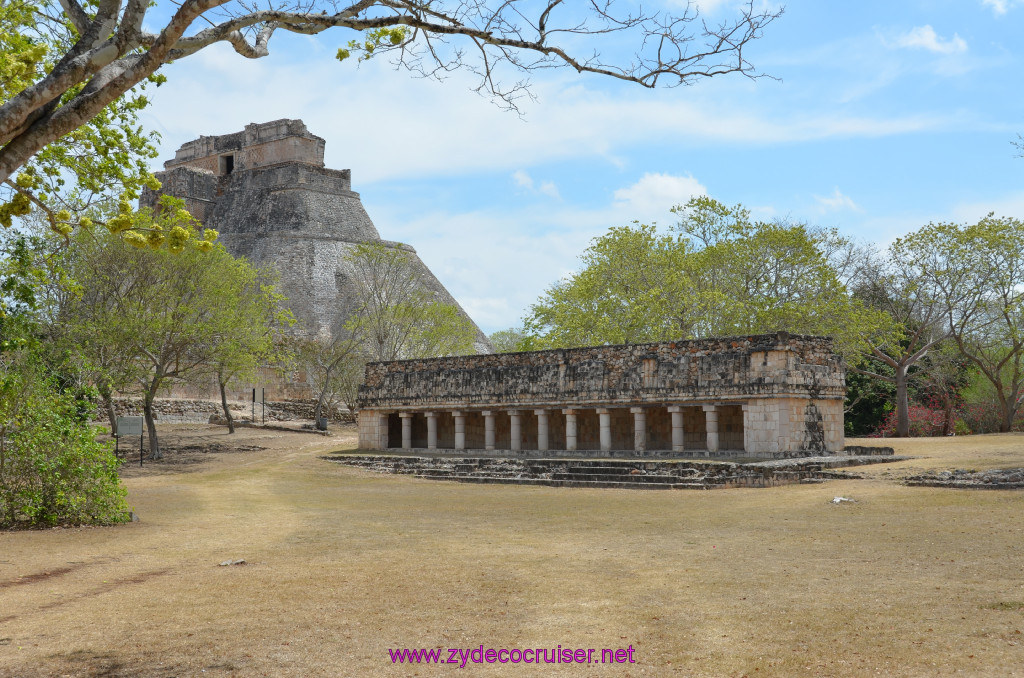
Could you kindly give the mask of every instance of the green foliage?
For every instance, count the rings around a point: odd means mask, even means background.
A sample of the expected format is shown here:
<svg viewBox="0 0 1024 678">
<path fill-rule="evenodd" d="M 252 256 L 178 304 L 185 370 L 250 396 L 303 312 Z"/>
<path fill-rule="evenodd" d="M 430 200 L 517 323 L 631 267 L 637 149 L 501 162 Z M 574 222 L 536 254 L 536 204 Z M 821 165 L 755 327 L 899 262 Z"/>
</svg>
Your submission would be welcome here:
<svg viewBox="0 0 1024 678">
<path fill-rule="evenodd" d="M 751 222 L 743 206 L 729 207 L 703 196 L 675 209 L 681 220 L 674 228 L 675 236 L 658 233 L 655 227 L 639 224 L 611 229 L 606 235 L 596 239 L 582 257 L 581 271 L 552 286 L 531 309 L 525 327 L 545 347 L 615 344 L 712 336 L 731 336 L 778 331 L 833 336 L 839 351 L 852 360 L 859 355 L 861 334 L 885 331 L 889 318 L 848 295 L 826 253 L 843 243 L 835 231 L 817 231 L 800 224 Z"/>
<path fill-rule="evenodd" d="M 990 214 L 975 224 L 933 223 L 895 242 L 892 248 L 906 259 L 919 262 L 921 278 L 936 289 L 943 305 L 950 333 L 960 351 L 992 386 L 1002 419 L 1000 430 L 1009 431 L 1017 418 L 1024 390 L 1024 221 Z"/>
<path fill-rule="evenodd" d="M 233 258 L 222 246 L 211 241 L 215 234 L 200 238 L 178 201 L 167 199 L 158 213 L 142 212 L 150 228 L 142 243 L 111 233 L 79 234 L 74 247 L 65 249 L 66 266 L 74 284 L 66 288 L 51 311 L 54 331 L 68 348 L 96 371 L 92 379 L 101 390 L 122 390 L 133 384 L 143 393 L 152 454 L 159 459 L 160 453 L 151 406 L 159 389 L 169 381 L 193 379 L 220 370 L 232 375 L 253 369 L 254 363 L 273 354 L 277 330 L 292 320 L 282 308 L 283 299 L 274 286 L 274 276 L 251 266 L 246 260 Z M 168 246 L 161 238 L 174 239 L 177 228 L 184 231 L 184 240 L 206 243 L 203 247 Z"/>
<path fill-rule="evenodd" d="M 438 301 L 424 286 L 421 271 L 417 270 L 412 259 L 405 251 L 378 243 L 364 243 L 356 246 L 347 257 L 357 272 L 355 309 L 344 325 L 350 334 L 359 337 L 365 354 L 372 360 L 390 360 L 465 354 L 472 350 L 475 329 L 471 321 L 455 306 Z"/>
<path fill-rule="evenodd" d="M 117 475 L 118 462 L 110 445 L 96 442 L 97 429 L 87 424 L 91 409 L 81 400 L 59 391 L 52 378 L 48 377 L 36 357 L 27 349 L 0 353 L 0 527 L 12 527 L 119 523 L 130 519 L 125 500 L 126 492 Z"/>
<path fill-rule="evenodd" d="M 844 418 L 845 436 L 865 436 L 874 433 L 887 414 L 894 410 L 895 392 L 895 384 L 859 372 L 849 371 L 846 378 L 847 392 L 844 406 L 845 414 Z M 870 366 L 873 371 L 884 374 L 889 370 L 885 365 L 878 363 Z"/>
<path fill-rule="evenodd" d="M 376 50 L 381 47 L 397 47 L 408 40 L 409 32 L 403 25 L 395 27 L 383 27 L 364 31 L 364 39 L 348 41 L 346 48 L 341 48 L 337 51 L 336 58 L 340 61 L 346 60 L 354 53 L 359 54 L 358 61 L 362 62 L 372 58 Z"/>
<path fill-rule="evenodd" d="M 0 227 L 10 228 L 16 219 L 35 211 L 41 213 L 52 231 L 66 238 L 78 227 L 89 229 L 98 224 L 127 236 L 147 236 L 149 225 L 127 206 L 139 197 L 144 187 L 159 189 L 159 183 L 149 171 L 149 162 L 156 157 L 157 133 L 145 131 L 139 124 L 139 113 L 150 103 L 143 92 L 149 84 L 161 85 L 165 78 L 154 74 L 66 135 L 44 147 L 22 166 L 18 175 L 0 184 Z M 59 60 L 72 49 L 79 36 L 55 3 L 15 1 L 0 4 L 0 101 L 5 101 L 47 76 Z M 65 93 L 57 103 L 65 104 L 83 92 L 86 84 L 80 83 Z"/>
<path fill-rule="evenodd" d="M 36 295 L 39 288 L 45 280 L 45 272 L 38 266 L 31 241 L 28 237 L 20 235 L 11 239 L 0 239 L 0 328 L 0 353 L 25 346 L 32 336 L 30 330 L 32 320 L 37 307 Z"/>
<path fill-rule="evenodd" d="M 489 339 L 496 353 L 520 352 L 538 350 L 538 343 L 536 338 L 527 333 L 524 328 L 509 328 L 509 329 L 497 331 L 490 335 Z"/>
<path fill-rule="evenodd" d="M 366 363 L 375 360 L 391 360 L 469 354 L 477 334 L 474 325 L 457 306 L 438 301 L 425 286 L 424 273 L 404 250 L 379 243 L 364 243 L 354 247 L 345 258 L 354 270 L 355 293 L 348 315 L 336 318 L 329 336 L 316 336 L 295 342 L 298 361 L 305 367 L 309 381 L 317 397 L 315 416 L 319 417 L 324 408 L 340 400 L 353 407 Z"/>
<path fill-rule="evenodd" d="M 689 247 L 667 235 L 659 235 L 653 226 L 637 224 L 630 227 L 614 227 L 604 236 L 594 239 L 591 246 L 581 257 L 582 269 L 571 277 L 556 283 L 533 305 L 525 323 L 527 332 L 535 336 L 540 347 L 585 346 L 605 343 L 622 344 L 683 337 L 693 334 L 694 325 L 704 312 L 705 298 L 695 295 L 687 259 Z"/>
</svg>

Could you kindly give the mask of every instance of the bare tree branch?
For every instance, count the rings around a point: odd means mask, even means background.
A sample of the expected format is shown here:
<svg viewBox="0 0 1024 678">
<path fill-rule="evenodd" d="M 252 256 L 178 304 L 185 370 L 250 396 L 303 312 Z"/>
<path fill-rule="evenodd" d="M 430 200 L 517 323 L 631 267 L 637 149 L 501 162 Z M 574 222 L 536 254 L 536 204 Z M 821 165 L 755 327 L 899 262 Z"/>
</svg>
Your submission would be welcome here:
<svg viewBox="0 0 1024 678">
<path fill-rule="evenodd" d="M 439 78 L 462 67 L 480 78 L 477 88 L 506 107 L 517 111 L 517 101 L 529 95 L 528 84 L 521 76 L 506 84 L 503 77 L 507 71 L 522 73 L 565 66 L 581 73 L 592 73 L 648 87 L 687 85 L 701 79 L 733 73 L 760 78 L 743 51 L 783 10 L 755 9 L 754 0 L 748 0 L 734 20 L 713 26 L 703 21 L 692 4 L 679 15 L 621 11 L 613 1 L 572 4 L 557 0 L 531 4 L 523 0 L 359 0 L 346 5 L 308 0 L 260 8 L 246 0 L 184 0 L 159 33 L 146 33 L 142 28 L 150 4 L 145 0 L 101 0 L 91 18 L 77 0 L 58 0 L 62 14 L 79 35 L 55 36 L 72 45 L 42 78 L 0 105 L 0 182 L 6 179 L 43 147 L 85 123 L 168 61 L 184 58 L 218 42 L 226 42 L 245 58 L 261 58 L 269 55 L 272 36 L 279 31 L 313 35 L 331 28 L 346 28 L 372 36 L 374 31 L 394 29 L 385 39 L 368 37 L 364 58 L 381 53 L 393 56 L 395 65 L 421 76 Z M 574 41 L 554 42 L 560 36 L 591 36 L 596 39 L 620 33 L 636 47 L 632 58 L 605 60 L 596 48 L 589 56 L 575 53 Z M 475 48 L 472 59 L 457 42 L 461 39 Z M 186 35 L 201 21 L 210 26 Z M 59 31 L 64 24 L 54 21 L 50 30 Z"/>
</svg>

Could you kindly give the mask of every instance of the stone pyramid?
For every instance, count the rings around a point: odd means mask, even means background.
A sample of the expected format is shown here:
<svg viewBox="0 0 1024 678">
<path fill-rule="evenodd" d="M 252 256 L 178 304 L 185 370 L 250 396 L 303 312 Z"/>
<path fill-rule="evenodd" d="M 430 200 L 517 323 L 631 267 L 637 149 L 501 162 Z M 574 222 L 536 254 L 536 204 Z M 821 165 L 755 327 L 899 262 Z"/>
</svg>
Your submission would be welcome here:
<svg viewBox="0 0 1024 678">
<path fill-rule="evenodd" d="M 257 265 L 272 265 L 281 273 L 281 287 L 298 322 L 293 332 L 300 337 L 326 336 L 352 309 L 356 271 L 346 257 L 360 243 L 378 243 L 405 251 L 418 271 L 421 284 L 437 301 L 455 305 L 464 316 L 469 317 L 408 244 L 383 240 L 363 206 L 358 193 L 351 191 L 351 171 L 327 169 L 324 165 L 325 140 L 310 133 L 302 121 L 286 119 L 246 126 L 244 131 L 220 136 L 202 136 L 181 146 L 157 176 L 162 184 L 161 192 L 184 199 L 190 212 L 207 227 L 218 230 L 222 244 L 235 256 L 243 256 Z M 493 352 L 488 339 L 475 324 L 477 335 L 473 350 L 480 353 Z M 147 191 L 140 202 L 152 208 L 159 194 Z"/>
</svg>

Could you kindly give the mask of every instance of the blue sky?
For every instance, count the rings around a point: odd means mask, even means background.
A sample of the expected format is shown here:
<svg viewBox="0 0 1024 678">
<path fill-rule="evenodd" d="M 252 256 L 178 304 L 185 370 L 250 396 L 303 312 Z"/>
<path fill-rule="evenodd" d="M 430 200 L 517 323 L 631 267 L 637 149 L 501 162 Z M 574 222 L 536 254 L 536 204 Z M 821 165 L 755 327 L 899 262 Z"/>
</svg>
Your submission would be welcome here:
<svg viewBox="0 0 1024 678">
<path fill-rule="evenodd" d="M 507 113 L 473 92 L 469 75 L 456 74 L 443 83 L 416 79 L 376 59 L 358 66 L 332 58 L 350 36 L 329 31 L 316 37 L 281 35 L 266 59 L 246 60 L 220 45 L 166 67 L 168 83 L 156 90 L 144 123 L 163 134 L 160 163 L 182 143 L 203 134 L 233 133 L 248 123 L 298 117 L 327 142 L 327 166 L 352 169 L 353 182 L 383 238 L 410 243 L 486 333 L 514 326 L 547 286 L 577 268 L 577 258 L 592 238 L 633 220 L 671 224 L 670 208 L 702 192 L 727 203 L 744 203 L 758 218 L 789 218 L 837 228 L 851 236 L 884 244 L 931 221 L 975 221 L 989 211 L 1024 219 L 1024 163 L 1011 143 L 1024 131 L 1021 31 L 1024 26 L 1024 0 L 906 0 L 899 2 L 785 2 L 785 12 L 748 51 L 749 60 L 776 79 L 726 76 L 675 89 L 649 90 L 599 77 L 554 70 L 532 77 L 536 101 L 524 104 L 522 117 Z M 701 7 L 712 20 L 736 11 L 732 0 L 705 0 Z"/>
</svg>

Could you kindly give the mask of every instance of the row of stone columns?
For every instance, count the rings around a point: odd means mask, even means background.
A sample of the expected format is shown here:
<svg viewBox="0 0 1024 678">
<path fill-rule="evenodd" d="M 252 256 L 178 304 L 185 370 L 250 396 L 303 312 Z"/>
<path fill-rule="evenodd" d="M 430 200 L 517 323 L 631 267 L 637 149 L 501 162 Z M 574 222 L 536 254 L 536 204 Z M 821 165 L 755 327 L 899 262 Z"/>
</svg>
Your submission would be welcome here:
<svg viewBox="0 0 1024 678">
<path fill-rule="evenodd" d="M 712 453 L 719 449 L 718 413 L 715 405 L 704 405 L 706 436 L 706 449 Z M 672 452 L 684 452 L 684 434 L 683 406 L 669 406 L 667 411 L 671 414 Z M 646 408 L 632 407 L 630 411 L 634 417 L 634 450 L 639 453 L 647 450 Z M 610 451 L 612 443 L 610 408 L 596 408 L 599 419 L 599 441 L 601 451 Z M 565 417 L 565 451 L 577 451 L 577 409 L 561 409 Z M 522 450 L 522 410 L 507 410 L 510 417 L 510 449 L 514 451 Z M 539 451 L 550 450 L 548 410 L 532 410 L 537 417 L 537 438 Z M 455 450 L 466 449 L 466 414 L 462 411 L 453 411 Z M 495 450 L 495 411 L 481 411 L 485 425 L 485 450 Z M 402 428 L 402 449 L 412 449 L 412 412 L 399 412 Z M 437 449 L 437 412 L 423 412 L 427 423 L 427 449 Z M 381 421 L 386 435 L 386 414 Z"/>
</svg>

